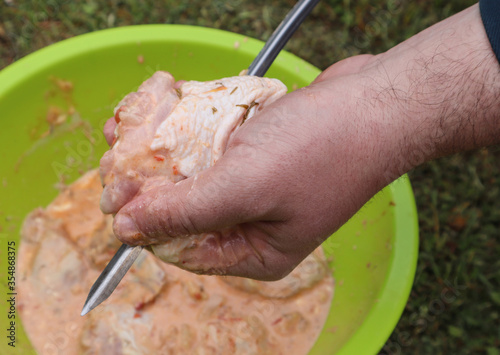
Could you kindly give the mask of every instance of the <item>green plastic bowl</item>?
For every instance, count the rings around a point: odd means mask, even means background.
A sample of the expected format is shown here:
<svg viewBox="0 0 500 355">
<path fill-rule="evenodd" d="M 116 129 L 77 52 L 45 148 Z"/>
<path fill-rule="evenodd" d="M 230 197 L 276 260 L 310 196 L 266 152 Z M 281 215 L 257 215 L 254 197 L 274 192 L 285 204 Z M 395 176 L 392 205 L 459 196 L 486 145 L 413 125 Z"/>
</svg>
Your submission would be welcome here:
<svg viewBox="0 0 500 355">
<path fill-rule="evenodd" d="M 0 241 L 0 289 L 2 309 L 6 309 L 7 279 L 7 243 L 13 241 L 18 249 L 20 225 L 27 213 L 37 207 L 47 205 L 58 193 L 55 186 L 62 175 L 71 183 L 86 169 L 98 166 L 99 158 L 108 147 L 102 137 L 101 131 L 104 120 L 112 115 L 112 110 L 119 100 L 157 70 L 168 70 L 178 79 L 208 80 L 236 75 L 249 64 L 263 46 L 262 42 L 232 33 L 204 28 L 174 25 L 147 25 L 106 30 L 80 36 L 54 44 L 22 59 L 0 72 L 0 181 Z M 327 323 L 310 354 L 373 355 L 382 348 L 401 316 L 413 282 L 418 252 L 418 232 L 416 206 L 408 178 L 404 176 L 379 193 L 356 215 L 322 246 L 331 258 L 330 266 L 336 281 L 335 293 Z M 309 84 L 321 71 L 287 52 L 281 52 L 268 73 L 269 77 L 279 78 L 291 89 Z M 91 124 L 86 129 L 75 127 L 65 130 L 69 124 L 65 124 L 52 135 L 40 139 L 41 133 L 47 130 L 46 115 L 50 106 L 65 108 L 73 104 L 82 120 Z M 34 353 L 24 332 L 20 319 L 16 317 L 17 333 L 16 348 L 7 347 L 5 336 L 0 343 L 0 354 L 19 354 Z M 54 77 L 70 81 L 75 86 L 71 96 L 56 88 Z M 10 320 L 4 314 L 0 319 L 1 328 L 5 330 Z M 54 334 L 48 334 L 47 339 L 58 337 Z"/>
</svg>

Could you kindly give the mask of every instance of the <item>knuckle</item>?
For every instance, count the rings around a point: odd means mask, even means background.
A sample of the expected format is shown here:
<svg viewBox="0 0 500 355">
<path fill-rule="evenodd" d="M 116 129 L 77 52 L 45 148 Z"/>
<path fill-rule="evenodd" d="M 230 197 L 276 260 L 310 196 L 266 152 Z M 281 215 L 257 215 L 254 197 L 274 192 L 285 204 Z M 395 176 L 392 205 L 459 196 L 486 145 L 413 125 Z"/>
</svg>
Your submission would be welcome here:
<svg viewBox="0 0 500 355">
<path fill-rule="evenodd" d="M 158 214 L 157 210 L 162 212 L 158 215 L 159 229 L 164 236 L 177 237 L 185 236 L 194 234 L 198 234 L 198 231 L 191 216 L 191 211 L 187 208 L 186 203 L 179 201 L 175 201 L 155 200 L 155 205 L 159 203 L 162 205 L 158 207 L 153 206 L 151 213 Z"/>
</svg>

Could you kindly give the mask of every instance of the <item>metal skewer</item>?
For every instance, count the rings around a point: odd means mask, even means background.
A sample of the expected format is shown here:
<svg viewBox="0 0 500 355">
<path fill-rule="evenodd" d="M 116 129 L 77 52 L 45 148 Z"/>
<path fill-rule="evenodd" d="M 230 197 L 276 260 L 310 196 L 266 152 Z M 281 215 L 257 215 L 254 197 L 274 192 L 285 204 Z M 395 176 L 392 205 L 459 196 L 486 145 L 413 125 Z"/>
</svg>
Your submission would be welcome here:
<svg viewBox="0 0 500 355">
<path fill-rule="evenodd" d="M 249 67 L 247 75 L 263 77 L 281 50 L 293 34 L 308 15 L 320 0 L 300 0 L 292 9 L 276 29 Z M 119 249 L 90 289 L 88 296 L 81 312 L 81 316 L 85 315 L 104 301 L 110 296 L 139 255 L 144 248 L 143 246 L 130 246 L 123 244 Z"/>
<path fill-rule="evenodd" d="M 262 49 L 249 67 L 247 75 L 259 76 L 260 77 L 264 76 L 278 54 L 305 19 L 317 4 L 320 0 L 300 0 L 289 12 L 270 37 Z"/>
<path fill-rule="evenodd" d="M 91 288 L 81 313 L 82 317 L 104 301 L 110 296 L 144 248 L 143 246 L 135 246 L 135 247 L 124 244 L 121 246 L 102 272 Z"/>
</svg>

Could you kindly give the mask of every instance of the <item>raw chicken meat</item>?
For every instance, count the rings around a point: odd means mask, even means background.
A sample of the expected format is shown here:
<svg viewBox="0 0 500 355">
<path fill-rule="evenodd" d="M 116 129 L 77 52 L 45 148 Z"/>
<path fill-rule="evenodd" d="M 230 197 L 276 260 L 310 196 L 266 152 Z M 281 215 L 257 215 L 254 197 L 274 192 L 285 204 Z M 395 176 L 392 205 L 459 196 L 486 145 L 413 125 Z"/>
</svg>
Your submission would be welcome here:
<svg viewBox="0 0 500 355">
<path fill-rule="evenodd" d="M 119 103 L 115 110 L 115 141 L 109 151 L 104 154 L 100 164 L 100 171 L 104 189 L 101 199 L 101 208 L 104 213 L 115 213 L 131 199 L 152 188 L 164 184 L 172 184 L 191 176 L 215 164 L 225 151 L 230 137 L 244 121 L 251 118 L 254 114 L 286 93 L 286 86 L 276 79 L 261 78 L 252 76 L 240 76 L 205 82 L 192 81 L 184 82 L 180 88 L 174 88 L 175 80 L 168 72 L 159 71 L 141 85 L 137 92 L 130 93 Z M 163 244 L 152 247 L 155 254 L 165 261 L 178 262 L 179 256 L 184 249 L 196 247 L 197 243 L 214 238 L 214 233 L 167 240 Z"/>
<path fill-rule="evenodd" d="M 94 170 L 86 174 L 71 186 L 62 192 L 46 209 L 37 209 L 28 215 L 21 230 L 22 240 L 18 263 L 18 272 L 20 297 L 19 310 L 23 320 L 23 324 L 34 346 L 42 353 L 50 353 L 53 346 L 58 347 L 60 334 L 64 334 L 65 342 L 72 343 L 67 349 L 67 354 L 75 353 L 71 349 L 77 345 L 82 329 L 88 321 L 78 315 L 90 287 L 113 255 L 120 243 L 114 236 L 112 230 L 112 218 L 102 214 L 98 207 L 98 202 L 102 192 L 98 172 Z M 155 301 L 169 281 L 162 263 L 149 253 L 143 253 L 132 267 L 114 293 L 114 302 L 132 311 Z"/>
<path fill-rule="evenodd" d="M 333 289 L 333 280 L 326 270 L 325 260 L 321 250 L 317 251 L 293 272 L 282 280 L 274 282 L 240 283 L 243 279 L 196 275 L 160 261 L 150 253 L 142 253 L 108 300 L 83 318 L 79 314 L 90 287 L 118 248 L 119 242 L 113 235 L 111 226 L 112 216 L 102 214 L 98 207 L 102 190 L 97 171 L 91 171 L 69 186 L 45 209 L 39 208 L 29 214 L 23 224 L 17 269 L 19 303 L 18 308 L 24 328 L 33 346 L 39 354 L 93 354 L 98 355 L 145 354 L 199 355 L 203 354 L 232 355 L 282 354 L 293 355 L 305 355 L 320 333 L 329 311 Z"/>
<path fill-rule="evenodd" d="M 115 119 L 117 123 L 115 131 L 115 141 L 110 150 L 106 152 L 101 160 L 100 169 L 104 190 L 101 200 L 101 208 L 104 213 L 115 213 L 129 201 L 142 192 L 160 184 L 174 183 L 191 176 L 212 165 L 221 157 L 231 136 L 245 119 L 250 119 L 254 114 L 286 93 L 286 87 L 279 80 L 249 76 L 240 76 L 205 82 L 190 81 L 183 83 L 179 89 L 174 88 L 175 80 L 168 72 L 159 71 L 141 85 L 137 91 L 129 94 L 115 107 Z"/>
<path fill-rule="evenodd" d="M 294 296 L 304 290 L 309 289 L 325 277 L 328 272 L 328 270 L 323 260 L 323 255 L 320 248 L 307 257 L 289 274 L 279 282 L 268 282 L 238 277 L 227 276 L 222 278 L 224 281 L 234 287 L 249 293 L 255 293 L 268 298 L 286 298 Z"/>
</svg>

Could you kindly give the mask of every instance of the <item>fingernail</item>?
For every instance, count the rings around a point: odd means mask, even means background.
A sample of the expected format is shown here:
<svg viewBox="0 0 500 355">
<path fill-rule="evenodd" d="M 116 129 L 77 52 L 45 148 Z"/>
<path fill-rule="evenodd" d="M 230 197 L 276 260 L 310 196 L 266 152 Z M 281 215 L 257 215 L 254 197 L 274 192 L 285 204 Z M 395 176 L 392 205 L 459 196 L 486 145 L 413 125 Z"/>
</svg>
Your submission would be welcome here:
<svg viewBox="0 0 500 355">
<path fill-rule="evenodd" d="M 129 241 L 131 242 L 139 239 L 143 236 L 138 229 L 136 224 L 133 219 L 129 216 L 124 214 L 118 214 L 115 218 L 113 228 L 116 235 L 120 240 L 125 241 Z"/>
</svg>

